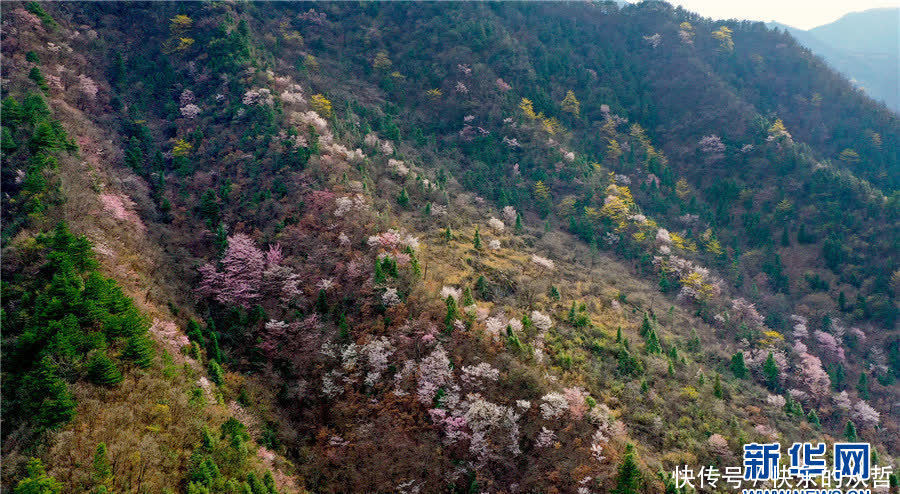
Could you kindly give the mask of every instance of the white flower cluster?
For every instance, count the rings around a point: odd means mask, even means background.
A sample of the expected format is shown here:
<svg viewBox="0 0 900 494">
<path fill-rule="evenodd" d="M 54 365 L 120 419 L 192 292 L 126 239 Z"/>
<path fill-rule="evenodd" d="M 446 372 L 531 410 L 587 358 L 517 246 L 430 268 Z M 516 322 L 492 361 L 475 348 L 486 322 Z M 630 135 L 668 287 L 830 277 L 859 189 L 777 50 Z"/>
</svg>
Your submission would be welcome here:
<svg viewBox="0 0 900 494">
<path fill-rule="evenodd" d="M 365 383 L 370 386 L 379 380 L 383 372 L 387 369 L 388 363 L 388 358 L 394 353 L 394 349 L 387 337 L 381 336 L 370 341 L 360 347 L 359 352 L 366 358 L 368 365 L 368 372 L 365 379 Z"/>
<path fill-rule="evenodd" d="M 516 210 L 513 206 L 505 206 L 502 211 L 502 215 L 504 219 L 507 223 L 514 224 L 516 220 L 518 214 Z"/>
<path fill-rule="evenodd" d="M 542 417 L 546 420 L 556 419 L 568 410 L 569 404 L 564 394 L 556 392 L 552 392 L 545 395 L 541 398 L 542 402 L 540 406 Z"/>
<path fill-rule="evenodd" d="M 388 166 L 398 175 L 404 177 L 408 175 L 410 170 L 406 165 L 404 161 L 391 158 L 388 161 Z"/>
<path fill-rule="evenodd" d="M 180 108 L 180 112 L 182 116 L 189 119 L 193 119 L 197 117 L 201 112 L 200 107 L 192 103 L 188 103 L 190 104 L 185 105 Z"/>
<path fill-rule="evenodd" d="M 382 296 L 382 303 L 387 307 L 391 307 L 396 305 L 400 303 L 401 301 L 396 288 L 387 288 L 385 292 Z"/>
<path fill-rule="evenodd" d="M 667 245 L 671 245 L 671 237 L 667 229 L 661 228 L 657 230 L 656 237 L 656 241 L 662 244 Z"/>
<path fill-rule="evenodd" d="M 793 336 L 798 339 L 807 338 L 809 334 L 807 326 L 808 322 L 807 318 L 796 314 L 791 314 L 790 319 L 795 323 L 793 327 Z"/>
<path fill-rule="evenodd" d="M 284 103 L 293 104 L 305 104 L 306 100 L 303 94 L 303 91 L 301 86 L 297 84 L 292 84 L 280 94 L 280 98 Z"/>
<path fill-rule="evenodd" d="M 508 146 L 512 148 L 519 147 L 521 147 L 521 145 L 516 138 L 511 138 L 504 136 L 502 142 Z"/>
<path fill-rule="evenodd" d="M 534 325 L 537 328 L 544 331 L 548 330 L 553 326 L 552 320 L 549 316 L 538 311 L 534 310 L 531 314 L 531 318 Z"/>
<path fill-rule="evenodd" d="M 464 383 L 471 386 L 475 386 L 479 384 L 483 381 L 497 381 L 499 378 L 499 370 L 495 368 L 488 363 L 484 362 L 479 364 L 461 367 L 462 373 L 461 378 Z"/>
<path fill-rule="evenodd" d="M 783 396 L 779 395 L 775 395 L 769 394 L 767 397 L 767 403 L 772 406 L 776 408 L 781 408 L 786 404 L 786 400 Z"/>
<path fill-rule="evenodd" d="M 274 102 L 271 92 L 268 88 L 259 88 L 246 91 L 242 99 L 242 103 L 249 106 L 254 105 L 267 105 L 271 106 Z"/>
<path fill-rule="evenodd" d="M 505 331 L 506 325 L 506 319 L 501 315 L 488 318 L 485 322 L 486 332 L 491 336 L 493 340 L 497 341 Z"/>
<path fill-rule="evenodd" d="M 367 209 L 364 196 L 358 194 L 352 198 L 343 196 L 335 199 L 336 208 L 334 211 L 335 216 L 342 217 L 349 212 L 353 210 L 362 211 Z"/>
<path fill-rule="evenodd" d="M 331 138 L 330 134 L 326 135 L 327 139 L 322 139 L 323 142 L 322 149 L 325 154 L 334 156 L 348 162 L 356 163 L 363 161 L 366 157 L 361 149 L 350 150 L 344 146 L 330 140 Z"/>
<path fill-rule="evenodd" d="M 446 385 L 452 379 L 452 373 L 450 369 L 450 362 L 444 349 L 439 344 L 431 354 L 420 362 L 419 366 L 417 394 L 420 402 L 431 406 L 434 396 L 438 389 Z"/>
<path fill-rule="evenodd" d="M 443 286 L 440 295 L 441 299 L 445 301 L 448 296 L 451 296 L 458 301 L 460 298 L 462 293 L 461 289 L 448 286 Z"/>
<path fill-rule="evenodd" d="M 661 44 L 662 36 L 658 33 L 654 33 L 653 35 L 643 36 L 643 38 L 652 48 L 656 48 Z"/>
<path fill-rule="evenodd" d="M 547 258 L 539 256 L 533 253 L 531 257 L 531 262 L 535 264 L 544 269 L 553 270 L 555 265 L 553 261 Z"/>
<path fill-rule="evenodd" d="M 292 114 L 292 117 L 299 123 L 305 126 L 313 126 L 320 135 L 325 134 L 328 130 L 328 126 L 327 121 L 314 111 L 310 110 L 305 112 L 296 112 Z"/>
<path fill-rule="evenodd" d="M 535 446 L 539 448 L 546 448 L 552 445 L 556 442 L 557 438 L 556 434 L 551 430 L 543 426 L 537 437 L 535 442 Z"/>
<path fill-rule="evenodd" d="M 500 220 L 492 216 L 488 221 L 489 227 L 498 233 L 504 231 L 505 227 L 504 223 Z"/>
</svg>

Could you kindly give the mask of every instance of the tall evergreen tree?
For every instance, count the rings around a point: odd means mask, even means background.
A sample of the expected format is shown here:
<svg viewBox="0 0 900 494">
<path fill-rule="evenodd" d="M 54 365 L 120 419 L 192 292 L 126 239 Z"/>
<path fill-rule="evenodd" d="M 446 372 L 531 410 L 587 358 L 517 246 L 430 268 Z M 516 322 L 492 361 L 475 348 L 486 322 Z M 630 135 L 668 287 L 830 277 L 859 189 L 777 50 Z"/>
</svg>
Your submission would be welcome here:
<svg viewBox="0 0 900 494">
<path fill-rule="evenodd" d="M 746 368 L 743 352 L 737 352 L 732 356 L 730 368 L 735 376 L 736 377 L 742 379 L 747 377 L 747 366 Z"/>
<path fill-rule="evenodd" d="M 766 379 L 766 384 L 770 390 L 776 391 L 780 388 L 779 377 L 779 369 L 776 362 L 775 362 L 773 353 L 769 352 L 768 356 L 763 366 L 763 373 Z"/>
<path fill-rule="evenodd" d="M 854 442 L 858 440 L 858 436 L 856 427 L 853 422 L 848 420 L 844 430 L 844 435 L 845 439 L 849 442 Z"/>
<path fill-rule="evenodd" d="M 624 458 L 618 469 L 618 473 L 616 483 L 616 488 L 612 491 L 616 494 L 637 494 L 641 488 L 642 478 L 642 474 L 636 461 L 633 443 L 626 444 L 626 446 Z"/>
<path fill-rule="evenodd" d="M 113 361 L 105 353 L 101 351 L 96 353 L 92 356 L 88 366 L 88 377 L 93 383 L 102 385 L 113 386 L 119 383 L 123 380 L 123 376 Z"/>
</svg>

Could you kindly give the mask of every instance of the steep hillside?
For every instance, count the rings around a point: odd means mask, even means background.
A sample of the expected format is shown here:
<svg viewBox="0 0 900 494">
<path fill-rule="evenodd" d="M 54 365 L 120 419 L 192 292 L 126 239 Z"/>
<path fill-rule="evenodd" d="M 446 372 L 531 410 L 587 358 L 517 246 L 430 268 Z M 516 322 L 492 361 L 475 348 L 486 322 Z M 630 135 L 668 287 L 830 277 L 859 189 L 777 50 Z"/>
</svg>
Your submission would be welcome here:
<svg viewBox="0 0 900 494">
<path fill-rule="evenodd" d="M 57 480 L 61 491 L 214 492 L 674 492 L 668 473 L 677 465 L 737 466 L 744 443 L 861 439 L 875 444 L 879 464 L 897 466 L 900 356 L 897 194 L 900 123 L 788 37 L 757 23 L 717 23 L 655 1 L 621 8 L 615 4 L 89 3 L 21 4 L 3 13 L 4 359 L 4 488 Z M 34 417 L 43 388 L 52 389 L 65 414 Z M 47 474 L 24 465 L 31 456 L 42 458 Z"/>
</svg>

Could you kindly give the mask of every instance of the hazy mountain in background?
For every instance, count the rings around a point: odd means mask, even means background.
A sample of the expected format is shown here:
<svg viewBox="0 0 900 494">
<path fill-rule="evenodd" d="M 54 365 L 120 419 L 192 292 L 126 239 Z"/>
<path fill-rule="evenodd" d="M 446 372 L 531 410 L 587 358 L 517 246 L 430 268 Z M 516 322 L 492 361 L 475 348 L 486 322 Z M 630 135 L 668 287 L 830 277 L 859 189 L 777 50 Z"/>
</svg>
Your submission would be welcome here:
<svg viewBox="0 0 900 494">
<path fill-rule="evenodd" d="M 768 26 L 784 29 L 814 53 L 821 56 L 832 66 L 846 75 L 858 85 L 864 88 L 871 97 L 884 102 L 895 111 L 900 109 L 900 89 L 898 55 L 900 51 L 900 8 L 879 8 L 848 14 L 833 22 L 808 30 L 803 30 L 775 22 L 768 23 Z"/>
</svg>

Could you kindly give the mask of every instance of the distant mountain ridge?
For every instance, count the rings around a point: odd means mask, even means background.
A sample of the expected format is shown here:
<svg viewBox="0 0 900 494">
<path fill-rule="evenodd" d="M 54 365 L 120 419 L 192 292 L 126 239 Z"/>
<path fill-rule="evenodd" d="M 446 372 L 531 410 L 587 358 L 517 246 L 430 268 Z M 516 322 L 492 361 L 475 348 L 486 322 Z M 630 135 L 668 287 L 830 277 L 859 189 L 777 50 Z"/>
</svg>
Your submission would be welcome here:
<svg viewBox="0 0 900 494">
<path fill-rule="evenodd" d="M 767 27 L 785 30 L 801 43 L 863 88 L 874 99 L 882 101 L 895 111 L 900 111 L 900 61 L 900 28 L 900 8 L 878 8 L 848 14 L 833 22 L 808 30 L 804 30 L 776 22 L 767 23 Z"/>
</svg>

